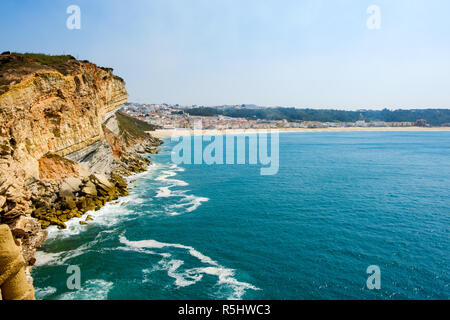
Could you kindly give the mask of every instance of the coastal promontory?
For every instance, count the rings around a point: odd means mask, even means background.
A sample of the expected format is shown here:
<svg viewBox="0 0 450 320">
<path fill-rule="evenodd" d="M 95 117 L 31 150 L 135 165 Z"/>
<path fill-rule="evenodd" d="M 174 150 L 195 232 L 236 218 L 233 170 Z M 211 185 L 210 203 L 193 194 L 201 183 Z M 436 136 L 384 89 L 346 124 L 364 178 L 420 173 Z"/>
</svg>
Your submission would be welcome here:
<svg viewBox="0 0 450 320">
<path fill-rule="evenodd" d="M 150 125 L 131 118 L 118 111 L 128 98 L 124 80 L 113 74 L 113 69 L 101 67 L 87 61 L 80 61 L 71 56 L 52 56 L 37 54 L 19 54 L 6 52 L 0 55 L 0 223 L 8 226 L 22 255 L 26 272 L 31 282 L 30 270 L 35 261 L 35 251 L 46 239 L 46 227 L 55 226 L 62 229 L 66 228 L 65 222 L 74 217 L 82 217 L 86 212 L 98 210 L 106 203 L 128 193 L 125 176 L 146 170 L 151 161 L 142 154 L 153 152 L 162 142 L 145 132 L 153 130 Z"/>
</svg>

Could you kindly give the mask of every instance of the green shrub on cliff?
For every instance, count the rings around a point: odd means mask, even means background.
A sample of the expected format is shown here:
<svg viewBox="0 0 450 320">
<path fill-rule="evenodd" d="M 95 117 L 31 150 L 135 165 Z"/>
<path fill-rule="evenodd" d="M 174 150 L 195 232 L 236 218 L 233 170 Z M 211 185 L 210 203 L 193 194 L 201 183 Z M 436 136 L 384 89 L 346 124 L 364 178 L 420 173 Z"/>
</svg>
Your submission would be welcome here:
<svg viewBox="0 0 450 320">
<path fill-rule="evenodd" d="M 121 112 L 116 112 L 116 120 L 117 118 L 120 134 L 120 136 L 125 140 L 128 145 L 133 145 L 133 140 L 137 140 L 148 139 L 149 135 L 145 132 L 150 131 L 154 131 L 159 127 L 129 116 Z"/>
<path fill-rule="evenodd" d="M 57 64 L 66 63 L 70 60 L 76 60 L 73 56 L 69 55 L 50 55 L 35 53 L 26 53 L 22 54 L 18 53 L 12 53 L 19 55 L 30 58 L 42 64 L 51 66 Z"/>
<path fill-rule="evenodd" d="M 58 71 L 65 75 L 66 75 L 79 68 L 80 62 L 70 55 L 49 55 L 37 53 L 11 53 L 11 56 L 16 56 L 31 59 L 40 64 L 46 66 L 53 68 Z M 18 65 L 22 67 L 28 66 L 25 58 Z"/>
</svg>

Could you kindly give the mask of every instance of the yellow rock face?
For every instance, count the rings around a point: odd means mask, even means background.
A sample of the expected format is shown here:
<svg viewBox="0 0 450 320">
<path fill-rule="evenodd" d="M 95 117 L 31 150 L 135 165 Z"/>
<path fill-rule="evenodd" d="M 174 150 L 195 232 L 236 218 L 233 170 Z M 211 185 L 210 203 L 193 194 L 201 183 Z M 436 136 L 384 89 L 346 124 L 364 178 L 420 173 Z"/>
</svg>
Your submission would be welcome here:
<svg viewBox="0 0 450 320">
<path fill-rule="evenodd" d="M 113 75 L 111 69 L 102 69 L 89 62 L 69 61 L 66 75 L 56 69 L 36 62 L 32 60 L 11 55 L 1 58 L 9 63 L 16 63 L 12 72 L 21 76 L 5 74 L 3 78 L 14 78 L 7 91 L 0 94 L 0 205 L 0 221 L 6 222 L 11 219 L 15 219 L 18 215 L 30 213 L 30 195 L 26 190 L 27 182 L 40 178 L 40 167 L 47 167 L 50 177 L 70 168 L 54 168 L 53 172 L 49 169 L 52 164 L 51 159 L 39 162 L 44 155 L 51 153 L 62 156 L 75 152 L 105 138 L 102 127 L 105 116 L 116 109 L 126 101 L 128 97 L 123 80 Z"/>
<path fill-rule="evenodd" d="M 90 175 L 77 164 L 61 157 L 83 149 L 99 141 L 105 141 L 102 125 L 106 116 L 125 103 L 128 97 L 124 81 L 113 74 L 111 69 L 100 68 L 91 63 L 78 61 L 70 57 L 65 58 L 52 65 L 26 56 L 13 54 L 7 55 L 1 54 L 0 59 L 0 74 L 2 75 L 0 83 L 0 223 L 8 224 L 11 228 L 23 216 L 29 217 L 35 208 L 33 203 L 40 192 L 40 187 L 30 190 L 31 183 L 43 181 L 42 190 L 51 194 L 46 201 L 51 201 L 52 194 L 58 195 L 57 187 L 48 187 L 49 184 L 73 176 L 82 178 Z M 34 228 L 30 235 L 20 241 L 23 255 L 28 258 L 26 261 L 27 267 L 32 265 L 33 246 L 40 241 L 44 233 L 40 228 Z M 64 220 L 80 213 L 75 210 L 77 203 L 71 200 L 68 193 L 68 205 L 72 204 L 74 211 L 63 213 L 50 211 L 48 219 L 43 222 L 43 225 L 56 224 L 63 229 L 64 223 L 57 218 L 58 213 Z"/>
<path fill-rule="evenodd" d="M 0 225 L 0 287 L 2 299 L 7 300 L 34 300 L 34 290 L 32 284 L 28 282 L 25 273 L 25 262 L 20 250 L 15 242 L 9 227 L 6 225 Z"/>
<path fill-rule="evenodd" d="M 74 217 L 80 218 L 85 212 L 97 210 L 107 202 L 128 194 L 127 182 L 121 177 L 145 170 L 151 162 L 134 151 L 135 145 L 146 143 L 139 148 L 145 153 L 160 144 L 160 140 L 152 138 L 138 130 L 134 119 L 114 112 L 128 99 L 124 80 L 112 74 L 112 69 L 100 68 L 91 63 L 79 61 L 70 56 L 54 57 L 39 55 L 9 55 L 0 54 L 0 225 L 9 226 L 18 245 L 8 249 L 14 250 L 4 256 L 13 257 L 19 252 L 21 258 L 12 264 L 5 260 L 0 260 L 0 278 L 2 273 L 17 271 L 17 277 L 5 287 L 0 283 L 3 298 L 33 298 L 32 294 L 22 285 L 35 261 L 34 252 L 46 238 L 45 228 L 52 225 L 64 229 L 67 221 Z M 1 269 L 7 264 L 15 267 L 9 271 Z M 113 129 L 107 128 L 107 119 Z M 92 217 L 80 222 L 87 223 Z M 0 247 L 0 259 L 3 254 Z M 22 272 L 24 267 L 27 273 Z"/>
</svg>

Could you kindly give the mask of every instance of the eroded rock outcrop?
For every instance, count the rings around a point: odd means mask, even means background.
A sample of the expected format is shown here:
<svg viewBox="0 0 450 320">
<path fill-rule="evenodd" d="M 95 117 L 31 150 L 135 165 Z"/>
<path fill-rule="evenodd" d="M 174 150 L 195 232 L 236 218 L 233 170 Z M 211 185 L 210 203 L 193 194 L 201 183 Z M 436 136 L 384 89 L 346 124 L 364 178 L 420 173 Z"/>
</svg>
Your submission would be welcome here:
<svg viewBox="0 0 450 320">
<path fill-rule="evenodd" d="M 34 289 L 27 279 L 25 271 L 26 264 L 19 248 L 15 242 L 10 229 L 5 225 L 0 225 L 0 298 L 6 300 L 34 300 Z"/>
<path fill-rule="evenodd" d="M 70 56 L 55 57 L 40 55 L 1 54 L 0 59 L 0 224 L 8 224 L 20 247 L 27 267 L 33 266 L 35 249 L 43 242 L 46 236 L 45 228 L 52 224 L 65 229 L 65 222 L 74 217 L 79 217 L 89 210 L 98 210 L 107 202 L 128 194 L 127 184 L 123 177 L 146 169 L 150 161 L 140 153 L 154 153 L 161 141 L 147 134 L 146 124 L 120 113 L 116 112 L 128 97 L 123 80 L 112 73 L 112 69 L 101 68 L 87 61 L 79 61 Z"/>
</svg>

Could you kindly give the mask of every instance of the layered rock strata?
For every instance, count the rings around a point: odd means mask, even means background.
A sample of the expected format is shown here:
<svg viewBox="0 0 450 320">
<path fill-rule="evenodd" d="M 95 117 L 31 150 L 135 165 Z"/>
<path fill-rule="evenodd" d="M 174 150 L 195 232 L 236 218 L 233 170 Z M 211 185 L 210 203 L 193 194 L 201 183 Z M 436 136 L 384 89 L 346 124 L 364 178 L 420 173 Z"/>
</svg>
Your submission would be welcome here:
<svg viewBox="0 0 450 320">
<path fill-rule="evenodd" d="M 142 153 L 153 153 L 161 141 L 146 134 L 150 127 L 117 111 L 128 97 L 124 81 L 113 74 L 112 69 L 101 68 L 87 61 L 79 61 L 69 56 L 20 55 L 7 53 L 0 55 L 0 224 L 8 225 L 22 253 L 28 274 L 34 262 L 34 252 L 45 240 L 47 227 L 53 225 L 62 229 L 66 227 L 65 222 L 74 217 L 80 217 L 88 211 L 98 210 L 107 202 L 128 194 L 127 183 L 123 177 L 146 169 L 150 162 Z"/>
</svg>

